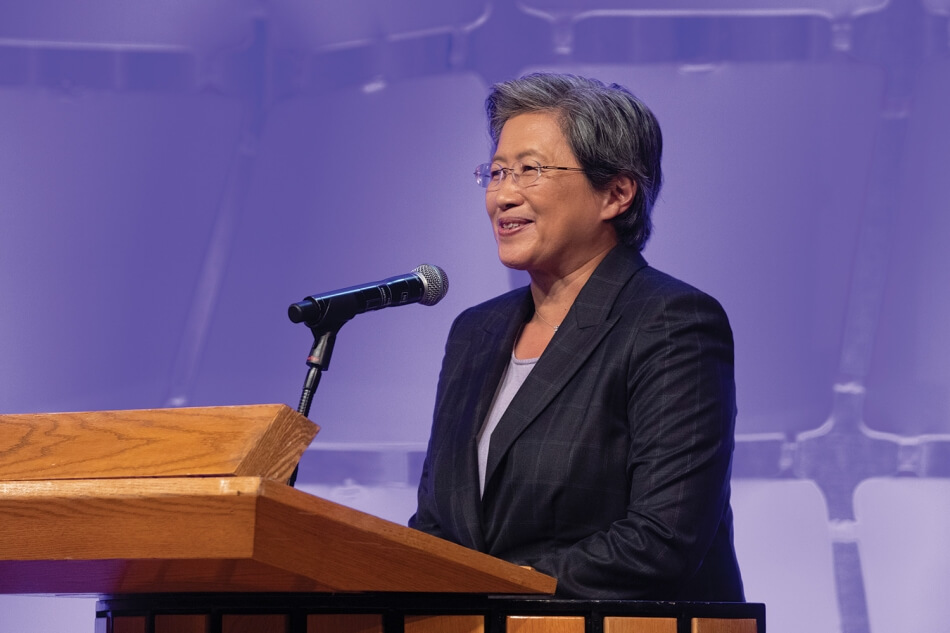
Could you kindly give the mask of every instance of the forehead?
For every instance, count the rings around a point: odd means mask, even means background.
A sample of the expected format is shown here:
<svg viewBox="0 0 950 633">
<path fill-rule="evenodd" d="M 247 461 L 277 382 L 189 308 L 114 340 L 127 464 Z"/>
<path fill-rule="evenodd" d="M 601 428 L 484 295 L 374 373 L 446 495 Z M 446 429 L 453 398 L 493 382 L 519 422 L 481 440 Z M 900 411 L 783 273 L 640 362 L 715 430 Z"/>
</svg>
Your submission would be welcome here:
<svg viewBox="0 0 950 633">
<path fill-rule="evenodd" d="M 512 162 L 527 158 L 534 158 L 548 160 L 566 159 L 573 158 L 573 154 L 561 129 L 559 118 L 555 112 L 531 112 L 517 115 L 509 119 L 502 128 L 493 159 L 499 161 Z"/>
</svg>

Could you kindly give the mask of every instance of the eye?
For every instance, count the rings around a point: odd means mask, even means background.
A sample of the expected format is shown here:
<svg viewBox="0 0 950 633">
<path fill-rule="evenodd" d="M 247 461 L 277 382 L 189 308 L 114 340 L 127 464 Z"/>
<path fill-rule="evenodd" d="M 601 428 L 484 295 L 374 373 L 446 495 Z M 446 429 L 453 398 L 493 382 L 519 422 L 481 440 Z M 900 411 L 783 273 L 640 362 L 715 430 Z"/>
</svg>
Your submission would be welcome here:
<svg viewBox="0 0 950 633">
<path fill-rule="evenodd" d="M 492 164 L 489 168 L 488 174 L 492 181 L 497 181 L 501 179 L 504 172 L 504 168 L 497 164 Z"/>
<path fill-rule="evenodd" d="M 533 164 L 522 164 L 519 171 L 520 175 L 535 176 L 540 173 L 540 166 Z"/>
</svg>

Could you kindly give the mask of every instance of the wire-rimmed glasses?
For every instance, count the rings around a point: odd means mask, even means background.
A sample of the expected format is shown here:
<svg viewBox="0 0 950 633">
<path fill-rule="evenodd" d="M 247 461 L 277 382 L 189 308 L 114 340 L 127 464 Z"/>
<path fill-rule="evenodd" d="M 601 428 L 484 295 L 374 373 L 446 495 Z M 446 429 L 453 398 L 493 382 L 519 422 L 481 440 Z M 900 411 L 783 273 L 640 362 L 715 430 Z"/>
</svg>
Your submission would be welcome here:
<svg viewBox="0 0 950 633">
<path fill-rule="evenodd" d="M 477 166 L 474 173 L 477 184 L 490 190 L 498 189 L 506 177 L 510 176 L 513 183 L 522 187 L 526 187 L 536 184 L 545 170 L 584 171 L 583 168 L 546 165 L 541 165 L 538 161 L 531 160 L 516 163 L 509 167 L 504 167 L 498 163 L 485 163 Z"/>
</svg>

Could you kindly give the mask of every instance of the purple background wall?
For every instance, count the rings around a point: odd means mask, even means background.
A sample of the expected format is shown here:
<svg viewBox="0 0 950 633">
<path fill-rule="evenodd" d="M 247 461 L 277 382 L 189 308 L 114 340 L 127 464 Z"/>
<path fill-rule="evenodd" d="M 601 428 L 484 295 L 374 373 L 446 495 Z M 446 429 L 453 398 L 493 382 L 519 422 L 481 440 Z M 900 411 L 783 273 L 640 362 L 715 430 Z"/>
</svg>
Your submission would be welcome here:
<svg viewBox="0 0 950 633">
<path fill-rule="evenodd" d="M 285 307 L 306 295 L 402 273 L 425 261 L 443 266 L 452 281 L 448 297 L 436 307 L 412 306 L 360 316 L 344 327 L 310 414 L 323 428 L 301 465 L 300 488 L 403 523 L 411 512 L 445 334 L 458 311 L 526 280 L 499 265 L 472 168 L 488 156 L 482 102 L 490 83 L 540 68 L 570 71 L 623 83 L 652 106 L 664 127 L 666 184 L 655 212 L 656 232 L 645 253 L 651 263 L 708 291 L 724 303 L 736 332 L 739 409 L 735 486 L 738 546 L 749 598 L 769 605 L 769 631 L 944 631 L 949 617 L 950 552 L 943 543 L 950 528 L 950 198 L 945 182 L 950 162 L 950 0 L 524 0 L 519 2 L 231 0 L 149 3 L 120 0 L 0 2 L 0 413 L 284 402 L 296 407 L 311 333 L 287 321 Z M 0 596 L 0 631 L 91 631 L 91 600 Z M 51 601 L 40 617 L 26 614 L 41 600 Z"/>
</svg>

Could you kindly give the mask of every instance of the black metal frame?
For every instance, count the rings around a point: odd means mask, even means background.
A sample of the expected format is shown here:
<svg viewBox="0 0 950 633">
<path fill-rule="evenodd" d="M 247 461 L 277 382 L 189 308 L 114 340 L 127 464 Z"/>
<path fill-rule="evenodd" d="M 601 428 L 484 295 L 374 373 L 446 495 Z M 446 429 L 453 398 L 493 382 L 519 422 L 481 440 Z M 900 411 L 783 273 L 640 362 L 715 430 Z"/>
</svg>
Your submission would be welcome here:
<svg viewBox="0 0 950 633">
<path fill-rule="evenodd" d="M 128 617 L 146 617 L 146 633 L 154 633 L 155 615 L 178 615 L 207 614 L 209 618 L 209 633 L 221 633 L 223 615 L 287 615 L 287 633 L 306 633 L 308 614 L 381 614 L 385 633 L 404 633 L 404 617 L 422 615 L 479 615 L 485 617 L 485 633 L 506 633 L 508 616 L 584 616 L 586 633 L 604 633 L 603 619 L 612 616 L 676 618 L 678 633 L 691 633 L 693 618 L 756 619 L 758 633 L 765 633 L 765 605 L 760 603 L 671 602 L 608 600 L 570 600 L 545 597 L 518 597 L 475 594 L 384 593 L 372 594 L 233 593 L 144 594 L 142 595 L 102 596 L 97 604 L 97 618 Z"/>
</svg>

